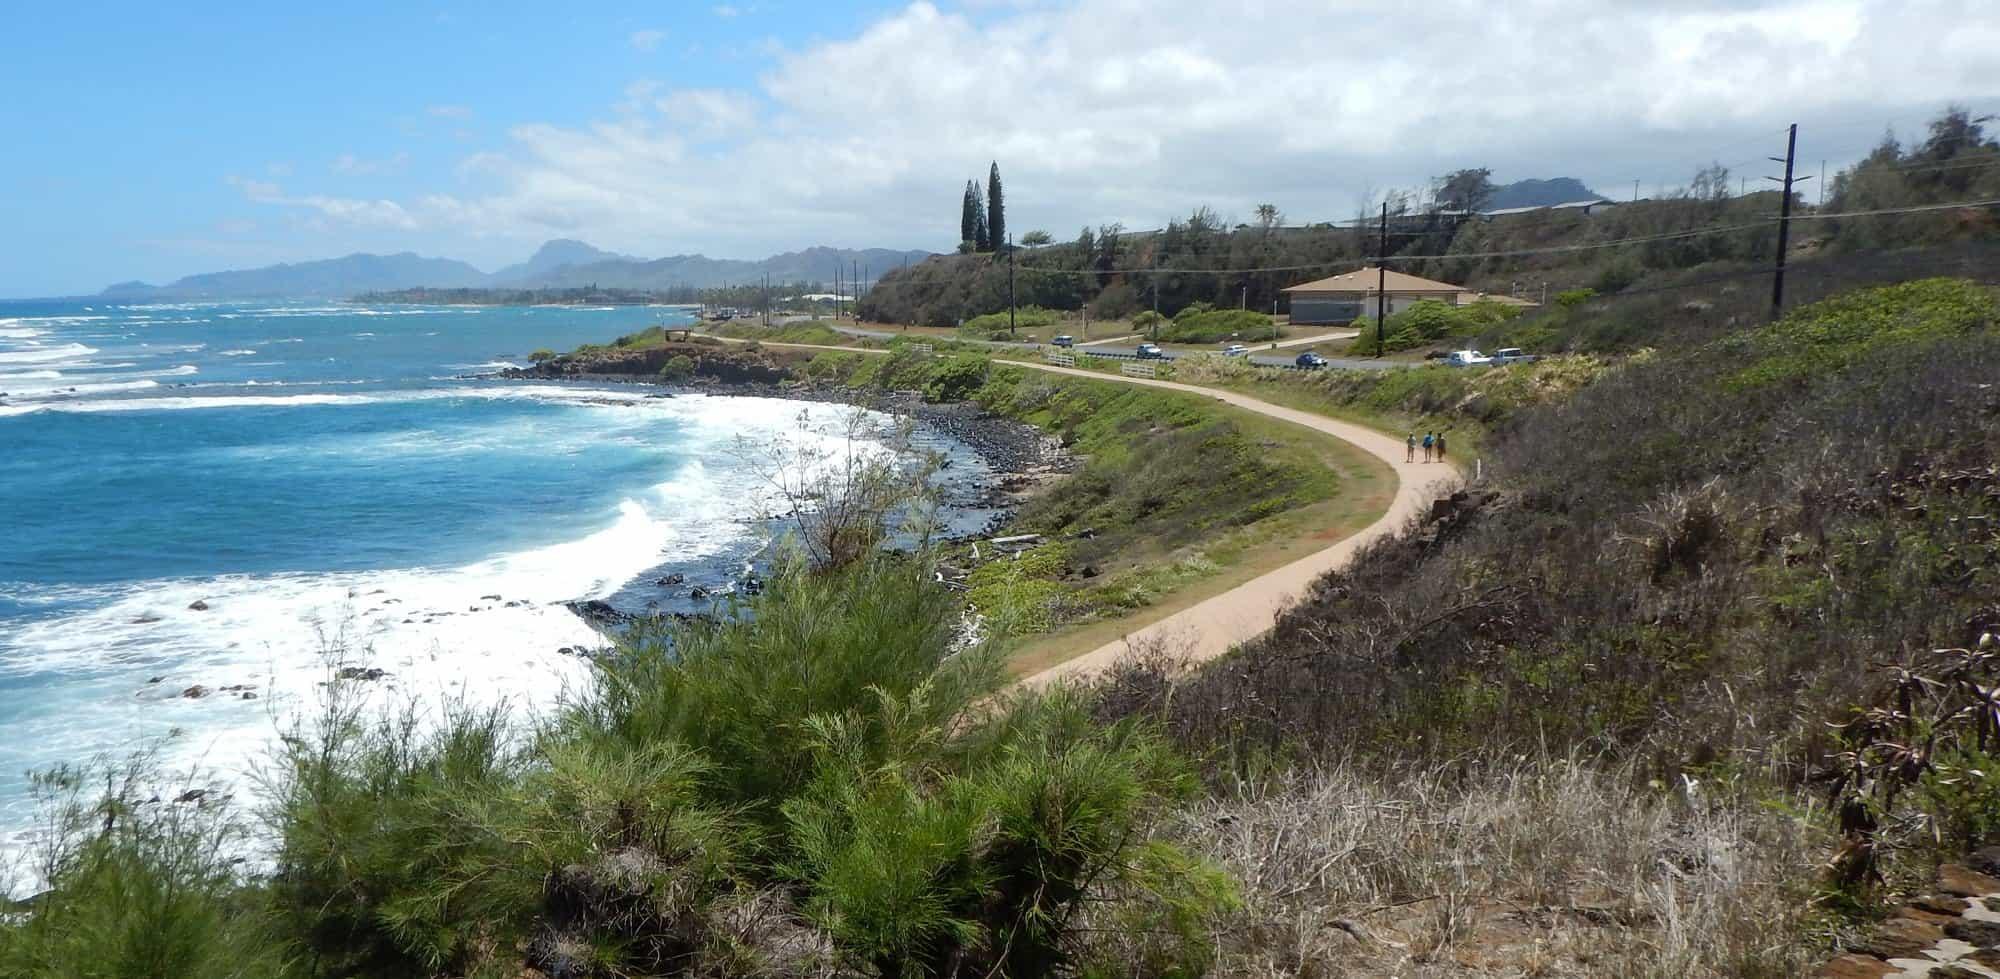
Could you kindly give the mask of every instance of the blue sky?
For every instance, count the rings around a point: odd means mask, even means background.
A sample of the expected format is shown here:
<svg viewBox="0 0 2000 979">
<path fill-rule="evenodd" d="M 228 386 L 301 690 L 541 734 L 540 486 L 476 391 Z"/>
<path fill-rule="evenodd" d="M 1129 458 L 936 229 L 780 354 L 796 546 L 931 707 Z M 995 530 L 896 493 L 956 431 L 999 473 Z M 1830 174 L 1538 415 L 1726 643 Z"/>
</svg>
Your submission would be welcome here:
<svg viewBox="0 0 2000 979">
<path fill-rule="evenodd" d="M 19 222 L 0 248 L 0 296 L 91 291 L 119 278 L 164 278 L 241 263 L 325 257 L 347 246 L 448 252 L 454 236 L 413 233 L 310 236 L 228 181 L 232 177 L 352 198 L 394 200 L 477 182 L 456 172 L 468 155 L 506 142 L 508 128 L 525 120 L 578 118 L 608 105 L 635 81 L 741 88 L 752 84 L 770 46 L 852 28 L 871 6 L 765 2 L 728 4 L 593 3 L 582 13 L 549 4 L 35 4 L 31 30 L 6 43 L 0 82 L 11 95 L 0 109 L 0 130 L 16 135 L 0 158 L 0 188 Z M 509 247 L 488 257 L 489 264 L 515 257 Z"/>
<path fill-rule="evenodd" d="M 416 251 L 498 268 L 556 236 L 646 256 L 689 253 L 751 258 L 811 245 L 952 248 L 960 188 L 997 159 L 1008 181 L 1011 227 L 1073 235 L 1082 223 L 1153 227 L 1200 204 L 1237 217 L 1268 200 L 1296 221 L 1346 219 L 1390 189 L 1412 187 L 1458 166 L 1492 166 L 1498 179 L 1573 175 L 1614 196 L 1675 186 L 1711 160 L 1759 176 L 1785 122 L 1799 121 L 1805 168 L 1858 158 L 1888 125 L 1907 136 L 1950 100 L 2000 110 L 2000 27 L 1984 0 L 1548 0 L 1514 10 L 1466 0 L 1411 4 L 1386 0 L 1007 0 L 762 3 L 593 3 L 580 13 L 546 5 L 42 4 L 12 18 L 0 99 L 0 192 L 10 219 L 0 241 L 0 297 L 86 293 L 110 283 L 374 251 Z"/>
</svg>

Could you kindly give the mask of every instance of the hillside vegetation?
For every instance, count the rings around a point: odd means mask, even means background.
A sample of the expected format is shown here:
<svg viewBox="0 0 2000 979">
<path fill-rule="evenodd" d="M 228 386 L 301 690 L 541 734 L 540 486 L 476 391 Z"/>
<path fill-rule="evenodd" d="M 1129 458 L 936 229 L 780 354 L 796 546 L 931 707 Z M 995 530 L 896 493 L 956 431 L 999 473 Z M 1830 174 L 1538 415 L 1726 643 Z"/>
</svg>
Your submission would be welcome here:
<svg viewBox="0 0 2000 979">
<path fill-rule="evenodd" d="M 1045 633 L 1146 608 L 1180 587 L 1220 574 L 1258 546 L 1378 512 L 1390 483 L 1386 469 L 1354 450 L 1328 445 L 1301 429 L 1228 409 L 1202 397 L 1111 382 L 1058 376 L 995 362 L 981 352 L 929 357 L 899 343 L 889 356 L 823 352 L 803 372 L 816 386 L 919 391 L 932 402 L 971 402 L 995 414 L 1036 425 L 1081 458 L 1076 469 L 1049 482 L 1021 505 L 1001 533 L 1039 535 L 1044 540 L 1017 560 L 994 562 L 990 547 L 982 559 L 963 546 L 946 552 L 947 562 L 968 571 L 969 600 L 980 612 L 1006 620 L 1017 635 Z"/>
<path fill-rule="evenodd" d="M 1154 232 L 1131 233 L 1116 224 L 1084 229 L 1072 240 L 1008 254 L 942 256 L 887 273 L 857 307 L 864 319 L 945 327 L 1008 307 L 1011 286 L 1016 302 L 1061 310 L 1089 309 L 1093 319 L 1120 319 L 1155 308 L 1169 317 L 1194 303 L 1282 312 L 1284 287 L 1372 263 L 1379 250 L 1372 207 L 1364 220 L 1293 227 L 1272 209 L 1241 225 L 1202 207 Z M 1415 207 L 1409 197 L 1391 195 L 1388 252 L 1392 269 L 1488 292 L 1546 301 L 1563 292 L 1589 288 L 1597 297 L 1663 288 L 1683 302 L 1706 298 L 1696 286 L 1724 277 L 1739 278 L 1750 291 L 1768 290 L 1775 254 L 1779 191 L 1738 193 L 1740 176 L 1713 164 L 1699 169 L 1685 187 L 1644 200 L 1596 208 L 1483 217 Z M 1835 175 L 1824 208 L 1794 201 L 1793 257 L 1870 255 L 2000 238 L 2000 219 L 1992 205 L 1819 219 L 1823 215 L 2000 200 L 2000 146 L 1968 111 L 1953 107 L 1931 122 L 1922 138 L 1905 145 L 1892 136 L 1852 169 Z M 1901 275 L 1829 276 L 1839 287 L 1909 278 Z"/>
<path fill-rule="evenodd" d="M 1489 481 L 1424 526 L 1370 551 L 1349 571 L 1328 577 L 1266 637 L 1179 681 L 1147 668 L 1129 672 L 1115 698 L 1124 713 L 1162 718 L 1184 744 L 1247 764 L 1259 758 L 1349 758 L 1367 765 L 1517 765 L 1524 759 L 1597 758 L 1661 786 L 1697 779 L 1714 798 L 1793 799 L 1813 774 L 1839 769 L 1850 705 L 1875 705 L 1889 686 L 1883 663 L 1929 669 L 1928 649 L 1977 648 L 2000 623 L 1993 596 L 2000 591 L 1999 395 L 1989 380 L 2000 367 L 2000 305 L 1990 287 L 1935 278 L 1841 295 L 1671 357 L 1646 356 L 1602 369 L 1566 398 L 1528 399 L 1497 420 L 1483 448 Z M 1870 863 L 1896 876 L 1928 870 L 1927 860 L 1996 841 L 2000 797 L 1982 755 L 1960 755 L 1953 779 L 1855 803 L 1877 809 L 1865 834 Z M 1837 826 L 1830 817 L 1803 817 L 1829 839 Z M 1866 873 L 1842 899 L 1866 902 Z M 1826 885 L 1798 866 L 1798 887 Z"/>
<path fill-rule="evenodd" d="M 2000 467 L 2000 296 L 1981 283 L 1937 277 L 1845 293 L 1663 355 L 1561 359 L 1485 373 L 1424 369 L 1360 378 L 1301 375 L 1279 390 L 1329 405 L 1402 405 L 1432 397 L 1443 416 L 1481 419 L 1486 480 L 1316 585 L 1271 633 L 1197 670 L 1154 648 L 1088 690 L 1003 693 L 1004 630 L 966 631 L 960 595 L 936 586 L 937 554 L 862 554 L 819 568 L 787 563 L 764 594 L 715 621 L 646 626 L 598 665 L 598 682 L 541 725 L 498 712 L 379 717 L 335 674 L 322 712 L 293 730 L 273 764 L 274 805 L 250 828 L 227 805 L 152 801 L 144 772 L 59 771 L 42 778 L 54 830 L 38 851 L 52 888 L 0 924 L 0 975 L 396 977 L 645 976 L 1798 976 L 1942 858 L 2000 841 L 2000 656 Z M 1132 546 L 1173 521 L 1238 520 L 1208 493 L 1216 474 L 1298 490 L 1190 399 L 1185 404 L 1063 388 L 974 356 L 923 357 L 903 348 L 889 355 L 826 354 L 809 368 L 821 382 L 912 388 L 1037 420 L 1110 468 L 1023 515 L 1059 533 L 1087 520 L 1120 530 L 1066 545 Z M 251 830 L 277 848 L 268 876 L 230 860 Z M 1129 437 L 1147 426 L 1175 469 L 1154 474 Z M 1208 384 L 1259 383 L 1204 361 Z M 1031 550 L 1018 560 L 1031 577 L 1061 562 Z"/>
</svg>

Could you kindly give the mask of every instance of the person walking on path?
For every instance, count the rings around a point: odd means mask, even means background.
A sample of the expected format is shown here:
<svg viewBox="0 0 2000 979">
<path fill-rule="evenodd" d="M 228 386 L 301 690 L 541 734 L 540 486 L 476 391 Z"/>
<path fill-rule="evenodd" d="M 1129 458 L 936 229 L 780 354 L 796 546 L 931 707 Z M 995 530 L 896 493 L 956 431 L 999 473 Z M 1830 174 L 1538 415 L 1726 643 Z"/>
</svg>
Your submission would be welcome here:
<svg viewBox="0 0 2000 979">
<path fill-rule="evenodd" d="M 1414 432 L 1410 432 L 1406 439 L 1406 463 L 1410 463 L 1415 461 L 1415 457 L 1417 441 L 1417 437 Z"/>
<path fill-rule="evenodd" d="M 1436 451 L 1436 461 L 1441 462 L 1445 461 L 1446 449 L 1446 445 L 1445 434 L 1441 432 L 1437 436 L 1435 449 Z"/>
<path fill-rule="evenodd" d="M 1426 433 L 1422 441 L 1423 455 L 1423 460 L 1426 464 L 1432 461 L 1434 441 L 1434 435 L 1430 433 Z"/>
</svg>

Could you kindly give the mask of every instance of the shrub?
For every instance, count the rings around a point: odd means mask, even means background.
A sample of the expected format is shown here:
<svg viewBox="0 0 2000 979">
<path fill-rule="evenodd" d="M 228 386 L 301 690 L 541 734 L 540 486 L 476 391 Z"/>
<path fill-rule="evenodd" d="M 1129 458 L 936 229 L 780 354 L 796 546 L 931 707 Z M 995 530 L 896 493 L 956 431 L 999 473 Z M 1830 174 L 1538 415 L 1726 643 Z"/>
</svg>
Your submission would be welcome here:
<svg viewBox="0 0 2000 979">
<path fill-rule="evenodd" d="M 264 979 L 289 975 L 289 964 L 265 937 L 257 896 L 236 877 L 237 856 L 251 839 L 223 805 L 157 799 L 159 772 L 143 757 L 110 769 L 64 767 L 34 775 L 29 782 L 50 831 L 35 842 L 44 891 L 29 905 L 17 906 L 0 918 L 0 976 L 154 979 L 181 976 L 213 976 L 222 979 Z"/>
<path fill-rule="evenodd" d="M 928 371 L 923 384 L 923 400 L 932 403 L 954 403 L 964 400 L 985 383 L 989 365 L 988 357 L 970 354 L 962 354 L 950 358 L 938 359 Z"/>
<path fill-rule="evenodd" d="M 538 348 L 530 353 L 528 357 L 531 363 L 540 364 L 553 359 L 558 356 L 554 351 L 546 348 Z"/>
<path fill-rule="evenodd" d="M 1092 317 L 1099 320 L 1120 320 L 1132 315 L 1140 309 L 1139 295 L 1132 286 L 1121 280 L 1103 289 L 1089 304 L 1089 310 Z"/>
<path fill-rule="evenodd" d="M 660 377 L 666 380 L 676 382 L 689 380 L 694 374 L 697 365 L 694 360 L 685 354 L 676 354 L 665 363 L 658 372 Z"/>
<path fill-rule="evenodd" d="M 1556 305 L 1563 309 L 1571 309 L 1583 305 L 1597 296 L 1597 290 L 1590 288 L 1582 288 L 1562 291 L 1553 296 Z"/>
<path fill-rule="evenodd" d="M 1243 310 L 1205 310 L 1190 312 L 1206 304 L 1195 304 L 1174 317 L 1173 321 L 1162 329 L 1160 337 L 1171 342 L 1208 343 L 1239 337 L 1249 339 L 1268 339 L 1276 336 L 1277 332 L 1272 320 L 1267 314 Z"/>
<path fill-rule="evenodd" d="M 966 321 L 960 328 L 960 335 L 969 339 L 1005 340 L 1012 337 L 1015 330 L 1031 330 L 1046 328 L 1060 321 L 1060 313 L 1036 306 L 1023 306 L 1013 311 L 1012 320 L 1014 330 L 1010 330 L 1010 314 L 1004 310 L 975 317 Z"/>
</svg>

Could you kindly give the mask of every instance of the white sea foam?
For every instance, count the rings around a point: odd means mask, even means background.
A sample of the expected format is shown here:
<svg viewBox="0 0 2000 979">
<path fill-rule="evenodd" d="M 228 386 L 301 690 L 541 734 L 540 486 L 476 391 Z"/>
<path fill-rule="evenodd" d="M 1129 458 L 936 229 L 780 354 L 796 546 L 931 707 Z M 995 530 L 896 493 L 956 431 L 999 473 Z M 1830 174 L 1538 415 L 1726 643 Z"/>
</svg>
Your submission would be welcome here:
<svg viewBox="0 0 2000 979">
<path fill-rule="evenodd" d="M 258 350 L 246 348 L 220 351 L 217 356 L 230 357 L 251 356 L 257 354 Z"/>
<path fill-rule="evenodd" d="M 158 744 L 167 770 L 199 767 L 209 773 L 208 787 L 244 798 L 257 790 L 249 774 L 286 720 L 308 711 L 327 672 L 325 650 L 340 645 L 351 663 L 387 669 L 391 676 L 362 688 L 379 700 L 414 698 L 433 713 L 446 698 L 475 705 L 505 702 L 528 711 L 544 710 L 562 691 L 589 682 L 587 665 L 556 650 L 600 645 L 604 639 L 560 603 L 576 598 L 606 598 L 637 576 L 667 560 L 695 561 L 739 544 L 753 531 L 746 521 L 769 502 L 761 477 L 729 462 L 718 443 L 735 436 L 829 440 L 845 407 L 806 407 L 819 425 L 798 427 L 799 404 L 774 400 L 688 397 L 659 402 L 662 409 L 684 416 L 690 457 L 664 481 L 623 500 L 604 528 L 573 540 L 519 550 L 460 566 L 347 573 L 264 575 L 154 581 L 132 586 L 47 587 L 22 590 L 20 598 L 32 607 L 84 606 L 0 633 L 0 673 L 19 675 L 59 672 L 64 678 L 61 697 L 29 704 L 10 724 L 0 758 L 13 772 Z M 0 810 L 0 851 L 19 850 L 30 818 L 21 799 Z M 630 411 L 604 411 L 574 432 L 578 443 L 627 423 Z M 220 689 L 247 683 L 255 700 Z M 212 692 L 198 699 L 180 696 L 196 684 Z"/>
<path fill-rule="evenodd" d="M 9 326 L 31 324 L 63 325 L 106 320 L 112 317 L 98 315 L 91 316 L 52 316 L 0 318 L 0 325 Z"/>
<path fill-rule="evenodd" d="M 373 404 L 456 399 L 523 399 L 575 404 L 605 404 L 648 403 L 665 406 L 700 400 L 692 398 L 661 399 L 648 392 L 597 390 L 567 386 L 504 385 L 484 387 L 441 388 L 379 393 L 213 396 L 174 396 L 0 406 L 0 418 L 42 411 L 101 413 Z"/>
<path fill-rule="evenodd" d="M 51 399 L 83 399 L 98 395 L 135 392 L 160 387 L 159 382 L 151 379 L 97 383 L 75 383 L 70 378 L 61 380 L 11 384 L 6 387 L 10 399 L 28 399 L 30 404 L 18 407 L 33 408 L 39 402 Z"/>
<path fill-rule="evenodd" d="M 77 343 L 70 343 L 54 347 L 32 347 L 0 352 L 0 364 L 52 363 L 72 360 L 98 353 L 97 349 Z"/>
</svg>

